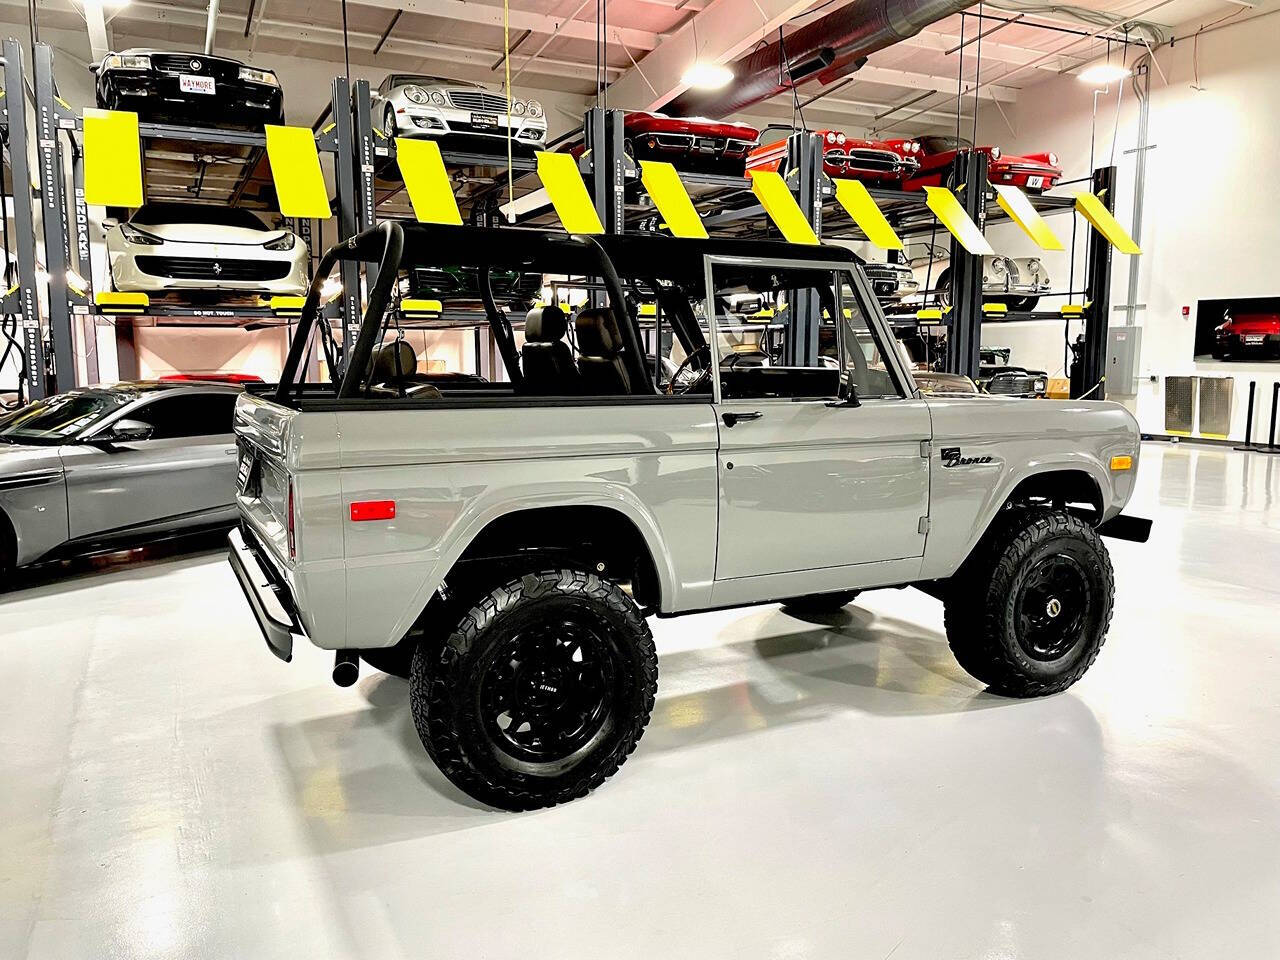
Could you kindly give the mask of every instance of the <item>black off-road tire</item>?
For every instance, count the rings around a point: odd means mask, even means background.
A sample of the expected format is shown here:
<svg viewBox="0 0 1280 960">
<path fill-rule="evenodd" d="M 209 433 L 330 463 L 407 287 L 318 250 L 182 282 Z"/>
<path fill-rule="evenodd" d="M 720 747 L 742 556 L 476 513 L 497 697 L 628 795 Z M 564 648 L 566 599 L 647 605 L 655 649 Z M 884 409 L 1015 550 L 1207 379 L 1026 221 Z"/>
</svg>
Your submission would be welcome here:
<svg viewBox="0 0 1280 960">
<path fill-rule="evenodd" d="M 849 590 L 831 593 L 811 594 L 787 599 L 783 603 L 783 609 L 802 614 L 830 614 L 838 611 L 849 604 L 860 594 L 860 590 Z"/>
<path fill-rule="evenodd" d="M 1048 695 L 1067 689 L 1086 672 L 1102 648 L 1112 615 L 1114 580 L 1109 556 L 1096 530 L 1078 517 L 1063 511 L 1044 509 L 1018 509 L 1000 515 L 949 585 L 945 602 L 945 629 L 952 650 L 961 667 L 997 695 L 1026 698 Z M 1057 592 L 1051 584 L 1059 572 L 1067 585 L 1057 614 L 1039 613 L 1042 599 Z M 1063 633 L 1055 645 L 1039 646 L 1055 627 Z"/>
<path fill-rule="evenodd" d="M 937 302 L 942 308 L 950 307 L 953 302 L 953 293 L 951 287 L 951 269 L 949 267 L 942 270 L 938 276 L 935 285 Z"/>
<path fill-rule="evenodd" d="M 414 654 L 410 679 L 411 709 L 417 731 L 429 755 L 446 777 L 468 795 L 491 806 L 516 811 L 547 807 L 584 796 L 615 773 L 635 748 L 653 711 L 657 684 L 657 659 L 651 633 L 637 606 L 616 584 L 587 571 L 562 568 L 529 573 L 509 580 L 479 599 L 445 640 L 420 644 Z M 485 708 L 493 685 L 509 684 L 519 690 L 504 703 L 544 691 L 522 674 L 507 652 L 531 636 L 541 644 L 551 635 L 556 653 L 563 649 L 559 637 L 576 630 L 588 633 L 607 674 L 596 680 L 608 708 L 594 733 L 582 727 L 583 744 L 570 755 L 542 762 L 523 757 L 503 736 L 514 728 L 514 715 L 508 717 L 509 729 L 504 732 Z M 565 663 L 539 675 L 550 682 L 552 698 L 583 690 L 582 671 L 566 680 Z"/>
</svg>

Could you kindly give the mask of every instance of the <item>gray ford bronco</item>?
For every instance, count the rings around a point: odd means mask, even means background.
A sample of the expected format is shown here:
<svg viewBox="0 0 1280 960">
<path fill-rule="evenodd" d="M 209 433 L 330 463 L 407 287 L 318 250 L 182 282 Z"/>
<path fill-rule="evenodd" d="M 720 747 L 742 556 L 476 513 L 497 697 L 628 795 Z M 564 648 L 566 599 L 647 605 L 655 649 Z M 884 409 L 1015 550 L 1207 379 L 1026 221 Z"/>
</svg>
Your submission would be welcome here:
<svg viewBox="0 0 1280 960">
<path fill-rule="evenodd" d="M 912 585 L 944 601 L 946 637 L 962 667 L 995 693 L 1022 698 L 1060 692 L 1081 677 L 1100 651 L 1112 615 L 1113 573 L 1100 534 L 1145 541 L 1150 522 L 1120 515 L 1133 489 L 1140 433 L 1130 413 L 1112 403 L 920 395 L 856 258 L 841 248 L 644 236 L 579 237 L 534 230 L 384 224 L 327 252 L 316 273 L 279 385 L 247 393 L 237 403 L 239 527 L 230 535 L 230 560 L 271 651 L 288 662 L 300 640 L 335 653 L 334 680 L 354 683 L 361 663 L 408 678 L 412 714 L 423 745 L 446 776 L 469 795 L 501 809 L 532 809 L 583 796 L 615 772 L 636 746 L 655 702 L 658 662 L 646 619 L 773 601 L 804 611 L 834 611 L 866 589 Z M 423 265 L 475 270 L 504 383 L 424 372 L 389 309 L 397 275 Z M 376 264 L 362 324 L 341 358 L 328 323 L 316 324 L 320 284 L 340 259 Z M 488 291 L 490 270 L 543 274 L 547 301 L 515 321 Z M 335 382 L 307 382 L 302 371 L 318 369 L 317 343 Z"/>
</svg>

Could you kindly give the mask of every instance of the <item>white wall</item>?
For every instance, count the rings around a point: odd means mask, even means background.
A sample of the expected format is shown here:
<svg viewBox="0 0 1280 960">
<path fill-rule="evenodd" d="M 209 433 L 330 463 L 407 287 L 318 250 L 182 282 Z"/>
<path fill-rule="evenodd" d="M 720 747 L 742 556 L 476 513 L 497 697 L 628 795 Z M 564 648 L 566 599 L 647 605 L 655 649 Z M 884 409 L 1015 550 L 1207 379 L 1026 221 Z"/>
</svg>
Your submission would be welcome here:
<svg viewBox="0 0 1280 960">
<path fill-rule="evenodd" d="M 1280 67 L 1275 52 L 1280 33 L 1279 12 L 1203 34 L 1198 41 L 1199 90 L 1192 88 L 1194 43 L 1188 38 L 1156 52 L 1168 84 L 1153 70 L 1147 176 L 1137 302 L 1146 306 L 1135 315 L 1144 330 L 1135 410 L 1145 432 L 1164 431 L 1163 377 L 1170 375 L 1232 376 L 1236 379 L 1232 437 L 1243 437 L 1248 380 L 1257 379 L 1259 392 L 1269 397 L 1272 382 L 1280 378 L 1280 364 L 1194 362 L 1195 302 L 1206 298 L 1280 295 L 1280 274 L 1274 263 L 1280 244 Z M 1023 91 L 1010 114 L 1013 134 L 996 111 L 981 113 L 979 139 L 1000 144 L 1008 152 L 1055 150 L 1071 178 L 1089 173 L 1093 99 L 1093 89 L 1068 75 Z M 1019 362 L 1053 368 L 1061 364 L 1062 329 L 1060 324 L 987 326 L 983 342 L 1000 340 L 1016 348 Z M 1113 161 L 1118 168 L 1117 215 L 1123 225 L 1130 226 L 1135 156 L 1137 110 L 1133 90 L 1126 85 L 1122 95 Z M 1099 97 L 1093 147 L 1098 165 L 1111 161 L 1118 89 Z M 998 252 L 1029 254 L 1029 241 L 1017 236 L 1017 227 L 995 227 L 988 233 Z M 1112 306 L 1126 303 L 1129 257 L 1114 255 Z M 1049 221 L 1066 242 L 1070 240 L 1070 219 L 1062 215 Z M 1064 275 L 1067 257 L 1046 255 L 1045 262 Z M 1182 306 L 1191 306 L 1191 317 L 1181 317 Z M 1125 315 L 1112 311 L 1113 325 Z M 1269 399 L 1260 414 L 1270 415 Z"/>
</svg>

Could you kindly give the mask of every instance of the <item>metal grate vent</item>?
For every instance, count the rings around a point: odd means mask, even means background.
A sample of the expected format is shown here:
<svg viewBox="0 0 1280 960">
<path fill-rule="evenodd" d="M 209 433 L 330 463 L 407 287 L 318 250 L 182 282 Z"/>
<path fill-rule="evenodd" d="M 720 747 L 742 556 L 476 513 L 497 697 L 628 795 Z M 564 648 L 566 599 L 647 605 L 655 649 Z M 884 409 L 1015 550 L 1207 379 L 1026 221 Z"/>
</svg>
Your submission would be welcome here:
<svg viewBox="0 0 1280 960">
<path fill-rule="evenodd" d="M 1170 434 L 1190 436 L 1194 428 L 1195 418 L 1195 407 L 1198 378 L 1187 376 L 1166 376 L 1165 381 L 1165 431 Z"/>
<path fill-rule="evenodd" d="M 505 97 L 477 90 L 455 90 L 448 90 L 448 97 L 453 106 L 460 109 L 493 113 L 505 114 L 507 110 L 507 102 Z"/>
<path fill-rule="evenodd" d="M 1199 433 L 1203 436 L 1224 440 L 1230 433 L 1234 378 L 1230 377 L 1200 377 L 1199 382 Z"/>
</svg>

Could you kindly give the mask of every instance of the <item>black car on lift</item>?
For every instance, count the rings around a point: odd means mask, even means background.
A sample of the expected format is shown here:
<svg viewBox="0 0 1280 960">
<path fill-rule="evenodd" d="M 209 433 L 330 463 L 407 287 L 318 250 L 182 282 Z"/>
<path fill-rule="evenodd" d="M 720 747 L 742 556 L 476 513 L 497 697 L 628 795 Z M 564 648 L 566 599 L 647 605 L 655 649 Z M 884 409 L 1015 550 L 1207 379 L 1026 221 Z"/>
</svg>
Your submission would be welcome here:
<svg viewBox="0 0 1280 960">
<path fill-rule="evenodd" d="M 96 74 L 96 102 L 100 108 L 136 112 L 143 121 L 215 127 L 229 126 L 257 130 L 264 124 L 279 124 L 284 122 L 283 94 L 275 72 L 254 67 L 230 58 L 170 50 L 132 48 L 119 53 L 111 53 L 89 68 Z"/>
</svg>

